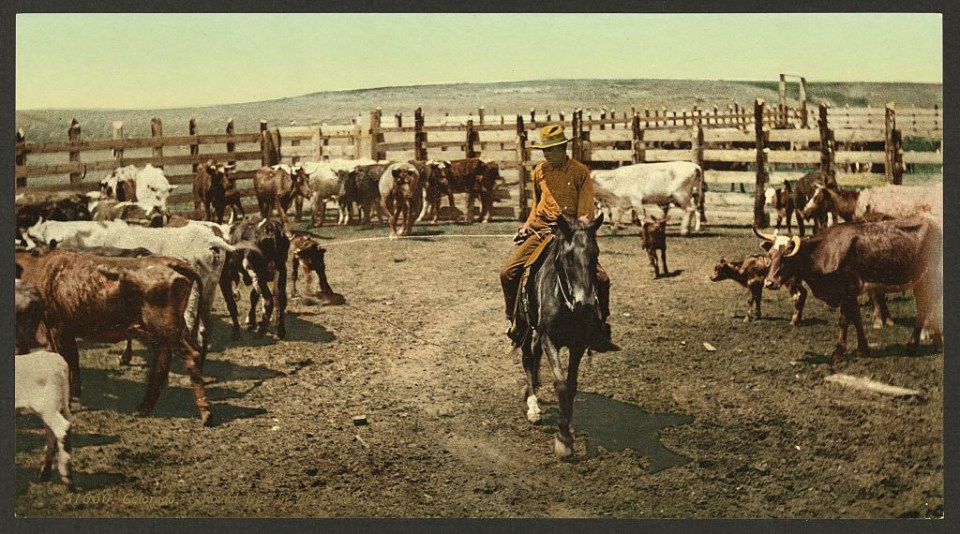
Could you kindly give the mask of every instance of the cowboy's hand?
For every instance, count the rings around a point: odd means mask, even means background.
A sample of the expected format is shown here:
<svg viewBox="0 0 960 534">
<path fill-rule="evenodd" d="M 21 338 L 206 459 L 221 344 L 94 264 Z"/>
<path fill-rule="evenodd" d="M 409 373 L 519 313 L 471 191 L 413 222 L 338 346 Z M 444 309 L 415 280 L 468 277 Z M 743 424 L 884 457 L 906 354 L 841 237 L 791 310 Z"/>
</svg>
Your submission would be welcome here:
<svg viewBox="0 0 960 534">
<path fill-rule="evenodd" d="M 532 230 L 528 227 L 522 225 L 517 231 L 513 239 L 514 245 L 520 245 L 532 234 Z"/>
</svg>

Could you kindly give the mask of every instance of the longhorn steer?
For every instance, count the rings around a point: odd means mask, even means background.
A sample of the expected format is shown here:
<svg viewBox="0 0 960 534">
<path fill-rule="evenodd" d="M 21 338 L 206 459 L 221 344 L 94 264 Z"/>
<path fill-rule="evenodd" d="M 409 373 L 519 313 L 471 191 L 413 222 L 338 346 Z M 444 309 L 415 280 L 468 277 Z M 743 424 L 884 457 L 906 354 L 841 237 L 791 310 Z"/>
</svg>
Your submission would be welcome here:
<svg viewBox="0 0 960 534">
<path fill-rule="evenodd" d="M 199 365 L 199 349 L 191 337 L 184 315 L 193 286 L 202 286 L 201 278 L 183 261 L 171 257 L 110 258 L 66 250 L 55 250 L 44 256 L 34 256 L 28 253 L 17 253 L 16 262 L 22 270 L 23 279 L 37 287 L 46 303 L 45 320 L 51 345 L 67 362 L 70 372 L 70 392 L 73 397 L 79 399 L 81 391 L 77 338 L 110 343 L 123 341 L 130 333 L 154 349 L 155 355 L 146 396 L 136 412 L 140 417 L 151 413 L 167 378 L 172 352 L 179 353 L 188 372 L 201 420 L 205 424 L 210 424 L 210 413 Z"/>
<path fill-rule="evenodd" d="M 771 264 L 764 286 L 773 290 L 792 279 L 802 280 L 810 287 L 816 297 L 833 307 L 840 307 L 838 342 L 832 356 L 832 367 L 841 364 L 846 348 L 847 327 L 852 322 L 856 330 L 860 355 L 867 356 L 869 351 L 863 328 L 857 296 L 863 291 L 886 292 L 913 290 L 917 309 L 916 324 L 908 345 L 914 349 L 919 345 L 921 329 L 929 317 L 934 331 L 933 338 L 934 351 L 943 346 L 939 319 L 936 315 L 937 306 L 942 296 L 942 231 L 936 223 L 926 218 L 918 217 L 907 219 L 834 225 L 805 241 L 796 236 L 767 236 L 755 231 L 765 241 L 760 244 L 768 252 Z"/>
<path fill-rule="evenodd" d="M 769 271 L 770 261 L 766 255 L 752 255 L 741 261 L 731 262 L 721 258 L 710 277 L 711 281 L 733 280 L 748 290 L 747 306 L 744 321 L 750 321 L 761 318 L 762 314 L 761 310 L 762 294 L 765 278 Z M 790 326 L 797 326 L 802 317 L 807 292 L 799 281 L 791 280 L 789 286 L 793 310 Z"/>
<path fill-rule="evenodd" d="M 664 216 L 672 203 L 683 209 L 684 213 L 680 226 L 680 235 L 687 235 L 691 229 L 699 231 L 701 226 L 701 217 L 695 202 L 695 193 L 703 189 L 703 177 L 701 167 L 691 162 L 675 161 L 673 162 L 636 164 L 624 166 L 616 169 L 591 171 L 591 176 L 593 180 L 595 197 L 602 203 L 610 207 L 625 211 L 632 209 L 641 214 L 641 218 L 646 218 L 644 204 L 654 204 L 664 208 Z"/>
</svg>

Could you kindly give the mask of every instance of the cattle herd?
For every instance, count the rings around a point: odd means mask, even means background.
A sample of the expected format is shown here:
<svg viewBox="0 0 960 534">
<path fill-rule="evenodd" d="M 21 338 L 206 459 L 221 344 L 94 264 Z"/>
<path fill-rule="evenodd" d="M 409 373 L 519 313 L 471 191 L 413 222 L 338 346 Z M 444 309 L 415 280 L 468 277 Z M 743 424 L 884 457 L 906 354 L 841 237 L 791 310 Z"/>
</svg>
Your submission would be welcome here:
<svg viewBox="0 0 960 534">
<path fill-rule="evenodd" d="M 252 179 L 260 217 L 246 218 L 231 166 L 211 160 L 198 165 L 193 186 L 194 210 L 203 209 L 204 220 L 190 220 L 171 212 L 167 202 L 172 187 L 159 167 L 120 167 L 102 180 L 99 192 L 24 193 L 16 198 L 17 243 L 16 266 L 16 409 L 38 414 L 47 427 L 47 444 L 39 478 L 49 479 L 54 454 L 62 481 L 69 486 L 69 404 L 81 395 L 77 339 L 128 344 L 118 364 L 130 364 L 130 338 L 140 339 L 154 354 L 147 391 L 136 413 L 150 415 L 165 383 L 172 355 L 177 353 L 185 364 L 202 424 L 213 422 L 202 375 L 209 340 L 211 307 L 218 287 L 231 317 L 234 340 L 241 331 L 237 299 L 241 288 L 249 288 L 248 329 L 264 337 L 273 323 L 277 338 L 286 336 L 287 272 L 292 249 L 292 296 L 297 296 L 298 271 L 305 271 L 306 294 L 341 303 L 326 279 L 323 247 L 304 232 L 291 232 L 286 215 L 291 207 L 300 222 L 304 201 L 312 204 L 311 226 L 323 225 L 328 202 L 336 203 L 338 224 L 388 222 L 391 238 L 409 235 L 415 221 L 438 220 L 445 196 L 455 217 L 454 193 L 467 195 L 466 220 L 473 221 L 475 199 L 480 199 L 479 221 L 490 221 L 495 188 L 503 184 L 497 164 L 473 158 L 454 161 L 379 162 L 367 160 L 336 160 L 263 166 Z M 857 297 L 868 294 L 874 303 L 874 326 L 891 323 L 883 298 L 885 292 L 914 292 L 918 318 L 909 346 L 918 346 L 923 328 L 930 331 L 935 350 L 942 346 L 939 309 L 942 296 L 942 185 L 919 187 L 886 186 L 857 192 L 842 190 L 830 174 L 817 172 L 767 192 L 767 199 L 778 213 L 777 230 L 785 218 L 788 235 L 766 234 L 754 229 L 767 253 L 737 261 L 719 260 L 711 280 L 733 279 L 748 289 L 746 321 L 760 317 L 761 290 L 788 286 L 795 306 L 791 324 L 800 326 L 807 289 L 831 306 L 840 308 L 839 332 L 832 363 L 839 366 L 845 353 L 848 325 L 855 326 L 860 354 L 868 353 Z M 616 228 L 626 213 L 633 213 L 656 277 L 669 274 L 666 261 L 666 213 L 658 219 L 646 214 L 645 205 L 682 208 L 681 235 L 699 231 L 705 218 L 701 205 L 705 190 L 701 168 L 688 162 L 631 165 L 593 173 L 596 202 Z M 813 237 L 804 238 L 806 221 L 813 221 Z M 795 216 L 800 236 L 789 235 Z M 318 277 L 318 292 L 310 288 L 313 275 Z"/>
</svg>

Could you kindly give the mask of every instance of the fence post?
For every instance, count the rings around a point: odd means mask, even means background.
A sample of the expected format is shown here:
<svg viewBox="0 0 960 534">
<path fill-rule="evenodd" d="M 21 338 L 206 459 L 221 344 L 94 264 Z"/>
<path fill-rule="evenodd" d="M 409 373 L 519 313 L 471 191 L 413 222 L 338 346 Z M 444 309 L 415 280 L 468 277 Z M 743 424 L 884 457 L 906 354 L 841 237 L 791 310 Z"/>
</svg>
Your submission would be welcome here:
<svg viewBox="0 0 960 534">
<path fill-rule="evenodd" d="M 190 118 L 188 124 L 188 135 L 192 136 L 196 136 L 197 134 L 196 120 L 194 118 Z M 189 147 L 190 155 L 195 157 L 199 155 L 199 145 L 196 143 L 191 143 Z M 195 174 L 199 165 L 199 161 L 194 161 L 192 164 L 192 170 Z"/>
<path fill-rule="evenodd" d="M 767 161 L 767 155 L 766 138 L 764 130 L 763 116 L 764 112 L 764 99 L 758 97 L 755 102 L 754 111 L 754 115 L 756 142 L 756 175 L 753 224 L 755 228 L 763 228 L 767 226 L 768 222 L 765 217 L 766 213 L 764 209 L 765 199 L 764 193 L 768 181 L 768 177 L 766 169 Z"/>
<path fill-rule="evenodd" d="M 68 135 L 68 140 L 71 145 L 75 145 L 79 144 L 81 135 L 81 128 L 79 122 L 74 118 L 72 121 L 67 133 Z M 80 182 L 82 175 L 77 172 L 71 172 L 69 176 L 70 182 L 72 184 L 76 184 Z M 69 162 L 80 162 L 80 152 L 72 150 L 69 153 Z"/>
<path fill-rule="evenodd" d="M 475 144 L 479 139 L 478 133 L 475 129 L 473 119 L 468 119 L 466 127 L 466 134 L 465 157 L 468 158 L 474 158 L 479 156 L 479 153 L 475 149 Z"/>
<path fill-rule="evenodd" d="M 633 117 L 632 127 L 633 143 L 633 163 L 643 163 L 645 159 L 645 152 L 644 131 L 642 127 L 639 113 L 635 113 Z"/>
<path fill-rule="evenodd" d="M 398 128 L 402 128 L 402 113 L 398 111 L 395 115 L 395 119 L 396 127 Z"/>
<path fill-rule="evenodd" d="M 599 116 L 600 120 L 600 125 L 599 129 L 601 130 L 605 130 L 605 125 L 603 121 L 606 119 L 606 108 L 602 108 Z"/>
<path fill-rule="evenodd" d="M 113 129 L 113 140 L 123 140 L 123 121 L 115 121 L 112 123 Z M 123 166 L 123 159 L 124 149 L 121 147 L 112 149 L 112 155 L 115 161 L 115 166 L 119 168 Z"/>
<path fill-rule="evenodd" d="M 901 130 L 899 129 L 894 129 L 891 134 L 893 147 L 893 176 L 892 183 L 895 185 L 902 185 L 903 176 L 905 169 L 903 157 L 904 153 Z"/>
<path fill-rule="evenodd" d="M 573 113 L 571 130 L 572 150 L 572 158 L 578 161 L 582 161 L 582 140 L 579 132 L 582 130 L 582 109 L 575 109 Z"/>
<path fill-rule="evenodd" d="M 526 147 L 527 135 L 522 115 L 518 114 L 516 122 L 516 133 L 517 135 L 516 146 L 518 166 L 519 202 L 519 221 L 525 221 L 529 214 L 529 210 L 527 198 L 527 187 L 528 175 L 527 164 L 528 160 Z"/>
<path fill-rule="evenodd" d="M 378 107 L 373 111 L 371 111 L 371 124 L 370 128 L 371 140 L 371 153 L 370 158 L 376 161 L 379 161 L 385 159 L 385 153 L 379 151 L 379 145 L 385 140 L 381 128 L 382 109 Z"/>
<path fill-rule="evenodd" d="M 156 117 L 151 119 L 151 137 L 156 138 L 162 138 L 163 134 L 162 129 L 162 122 L 160 118 Z M 153 157 L 158 160 L 162 160 L 163 156 L 163 148 L 162 144 L 159 144 L 153 148 Z M 157 167 L 162 169 L 164 165 L 154 165 Z"/>
<path fill-rule="evenodd" d="M 485 107 L 481 106 L 478 110 L 479 124 L 483 125 L 485 122 Z"/>
<path fill-rule="evenodd" d="M 25 132 L 22 128 L 18 128 L 16 132 L 16 154 L 15 159 L 17 167 L 24 167 L 24 172 L 25 170 L 27 153 L 26 148 Z M 27 186 L 27 179 L 25 176 L 16 178 L 16 187 L 18 188 Z"/>
<path fill-rule="evenodd" d="M 226 142 L 226 148 L 228 155 L 228 165 L 234 165 L 235 161 L 232 156 L 235 151 L 235 144 L 232 142 Z M 234 120 L 231 118 L 229 118 L 226 126 L 225 133 L 229 136 L 234 135 L 235 129 L 234 124 Z"/>
<path fill-rule="evenodd" d="M 786 91 L 785 75 L 780 73 L 779 78 L 778 94 L 779 99 L 775 123 L 777 128 L 783 128 L 786 126 L 787 118 Z"/>
<path fill-rule="evenodd" d="M 800 77 L 799 97 L 800 103 L 801 125 L 805 130 L 809 125 L 808 117 L 808 113 L 806 101 L 806 80 L 804 77 Z"/>
<path fill-rule="evenodd" d="M 271 160 L 270 151 L 270 143 L 267 120 L 261 118 L 259 125 L 261 156 L 261 166 L 265 166 L 269 165 Z M 190 123 L 193 123 L 192 119 Z"/>
<path fill-rule="evenodd" d="M 352 120 L 353 126 L 354 126 L 351 140 L 354 145 L 354 159 L 360 159 L 362 156 L 362 145 L 363 133 L 360 119 L 363 115 L 360 115 Z"/>
<path fill-rule="evenodd" d="M 893 139 L 893 133 L 896 128 L 896 119 L 895 104 L 892 102 L 886 104 L 885 117 L 885 135 L 884 139 L 885 157 L 885 178 L 887 182 L 895 182 L 894 172 L 895 150 Z"/>
<path fill-rule="evenodd" d="M 427 160 L 427 135 L 424 129 L 424 119 L 422 109 L 422 107 L 418 107 L 415 111 L 414 119 L 415 137 L 414 135 L 415 153 L 415 159 L 418 161 L 423 161 Z"/>
<path fill-rule="evenodd" d="M 530 111 L 530 119 L 531 127 L 535 128 L 536 124 L 536 122 L 535 118 L 536 112 L 535 108 L 531 108 Z"/>
<path fill-rule="evenodd" d="M 819 125 L 821 152 L 821 171 L 828 175 L 833 175 L 833 165 L 835 159 L 833 133 L 828 126 L 828 110 L 826 102 L 819 105 Z"/>
</svg>

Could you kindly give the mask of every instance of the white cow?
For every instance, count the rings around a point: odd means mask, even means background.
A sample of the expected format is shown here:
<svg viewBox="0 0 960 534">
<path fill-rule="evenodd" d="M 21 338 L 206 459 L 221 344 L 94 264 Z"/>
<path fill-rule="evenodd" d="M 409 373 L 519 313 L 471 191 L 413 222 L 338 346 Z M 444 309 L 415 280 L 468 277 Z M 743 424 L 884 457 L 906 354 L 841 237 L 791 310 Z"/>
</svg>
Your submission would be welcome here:
<svg viewBox="0 0 960 534">
<path fill-rule="evenodd" d="M 149 228 L 127 224 L 122 221 L 94 222 L 85 221 L 73 222 L 48 221 L 40 223 L 27 230 L 32 239 L 47 244 L 55 240 L 57 244 L 81 249 L 102 246 L 126 249 L 143 248 L 156 255 L 168 256 L 184 260 L 195 270 L 202 280 L 202 293 L 193 290 L 184 316 L 187 324 L 194 324 L 194 317 L 200 316 L 198 338 L 201 348 L 201 358 L 205 357 L 208 337 L 211 306 L 225 261 L 225 254 L 240 249 L 256 249 L 253 245 L 246 243 L 234 246 L 215 234 L 212 227 L 204 224 L 191 224 L 181 227 Z"/>
<path fill-rule="evenodd" d="M 69 487 L 73 487 L 70 472 L 70 446 L 69 433 L 71 424 L 67 418 L 70 414 L 69 401 L 70 397 L 68 364 L 60 354 L 46 351 L 36 351 L 14 357 L 15 367 L 15 410 L 20 413 L 37 415 L 42 421 L 46 429 L 46 443 L 43 460 L 38 478 L 42 481 L 49 480 L 53 455 L 57 455 L 57 468 L 62 482 Z"/>
<path fill-rule="evenodd" d="M 356 159 L 331 159 L 323 161 L 338 174 L 338 181 L 340 188 L 337 193 L 339 212 L 338 225 L 348 225 L 352 215 L 350 207 L 351 202 L 342 202 L 341 198 L 344 192 L 344 183 L 348 178 L 350 173 L 360 166 L 371 165 L 379 163 L 386 163 L 386 161 L 378 161 L 367 158 L 360 158 Z"/>
<path fill-rule="evenodd" d="M 664 209 L 665 215 L 671 203 L 685 210 L 680 227 L 680 235 L 687 235 L 694 225 L 694 230 L 699 231 L 701 227 L 701 221 L 696 202 L 696 194 L 703 191 L 703 173 L 699 166 L 691 162 L 678 161 L 672 162 L 634 164 L 611 170 L 597 170 L 591 172 L 594 185 L 595 198 L 603 205 L 625 212 L 632 209 L 640 213 L 643 219 L 646 215 L 644 204 L 654 204 Z"/>
<path fill-rule="evenodd" d="M 308 182 L 313 193 L 312 206 L 311 226 L 322 226 L 325 216 L 327 202 L 338 204 L 340 189 L 340 180 L 337 170 L 327 162 L 316 162 L 308 161 L 295 164 L 293 168 L 294 172 L 302 175 Z M 299 195 L 295 201 L 297 217 L 301 217 L 303 200 Z"/>
<path fill-rule="evenodd" d="M 162 170 L 151 165 L 147 164 L 145 168 L 138 172 L 136 179 L 136 188 L 137 202 L 143 206 L 149 214 L 153 209 L 157 209 L 162 213 L 168 213 L 167 203 L 170 193 L 176 186 L 170 184 Z"/>
<path fill-rule="evenodd" d="M 112 199 L 128 202 L 135 202 L 140 209 L 149 216 L 156 213 L 161 214 L 164 218 L 164 224 L 169 216 L 167 203 L 170 193 L 176 186 L 170 184 L 162 170 L 147 163 L 146 168 L 140 169 L 133 165 L 118 168 L 100 182 L 101 198 L 97 199 L 91 199 L 93 204 L 106 199 Z"/>
</svg>

